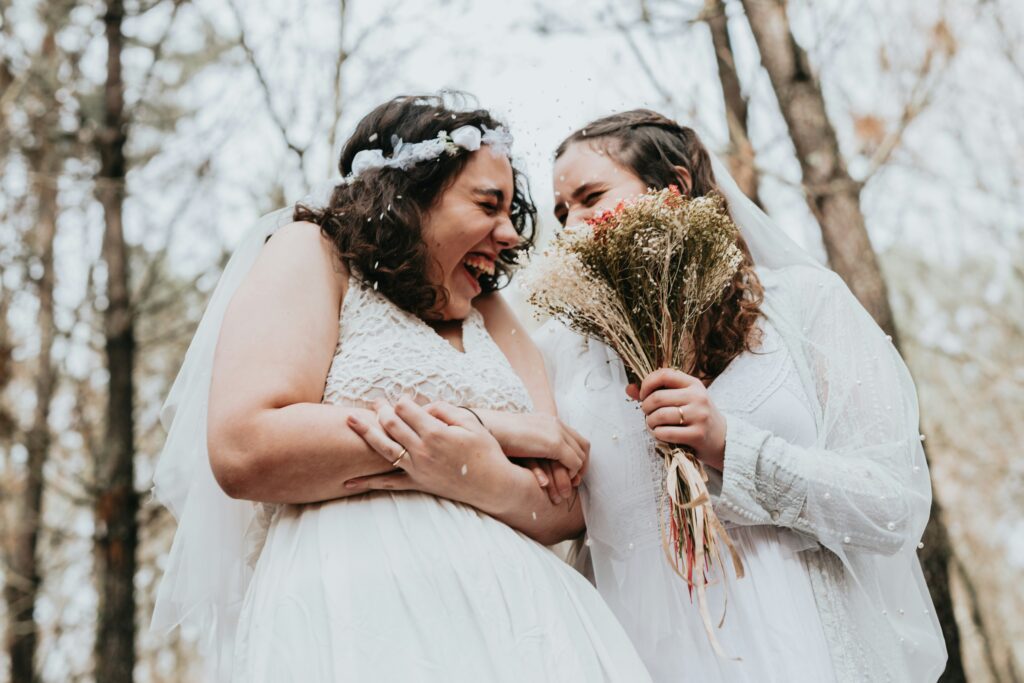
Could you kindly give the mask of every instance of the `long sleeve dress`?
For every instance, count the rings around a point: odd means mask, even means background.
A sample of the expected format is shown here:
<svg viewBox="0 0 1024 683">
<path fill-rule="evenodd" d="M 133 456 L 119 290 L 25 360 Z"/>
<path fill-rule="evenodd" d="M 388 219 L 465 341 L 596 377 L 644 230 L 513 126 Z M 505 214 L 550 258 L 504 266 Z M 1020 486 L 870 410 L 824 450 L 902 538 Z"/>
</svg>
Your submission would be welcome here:
<svg viewBox="0 0 1024 683">
<path fill-rule="evenodd" d="M 585 339 L 553 321 L 534 334 L 548 366 L 561 416 L 591 441 L 591 461 L 582 496 L 595 583 L 629 633 L 656 681 L 700 680 L 715 681 L 932 681 L 941 670 L 946 654 L 915 552 L 928 512 L 930 486 L 918 443 L 916 408 L 903 392 L 905 367 L 883 335 L 866 340 L 841 334 L 851 316 L 866 315 L 834 274 L 800 266 L 758 273 L 766 289 L 761 347 L 738 357 L 709 387 L 709 394 L 728 422 L 722 475 L 710 474 L 714 506 L 746 564 L 747 576 L 737 581 L 730 570 L 708 591 L 715 621 L 729 598 L 719 640 L 731 660 L 715 656 L 684 582 L 671 570 L 661 544 L 659 497 L 663 488 L 662 466 L 638 405 L 625 397 L 626 376 L 620 359 L 600 342 Z"/>
</svg>

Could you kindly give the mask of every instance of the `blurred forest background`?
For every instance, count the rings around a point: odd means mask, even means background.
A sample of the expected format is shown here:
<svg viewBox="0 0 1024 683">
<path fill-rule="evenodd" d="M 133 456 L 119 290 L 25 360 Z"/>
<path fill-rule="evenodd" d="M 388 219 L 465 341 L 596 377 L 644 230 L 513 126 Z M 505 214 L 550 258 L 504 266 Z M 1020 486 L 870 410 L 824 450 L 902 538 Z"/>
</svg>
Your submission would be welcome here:
<svg viewBox="0 0 1024 683">
<path fill-rule="evenodd" d="M 795 238 L 838 271 L 900 346 L 917 380 L 937 507 L 920 552 L 952 652 L 945 681 L 1024 681 L 1024 460 L 1015 454 L 1024 437 L 1024 69 L 1024 5 L 1017 0 L 652 0 L 546 1 L 270 0 L 0 0 L 0 603 L 0 681 L 202 681 L 195 633 L 155 634 L 147 630 L 155 592 L 175 522 L 147 493 L 163 435 L 157 413 L 226 257 L 245 228 L 261 213 L 301 198 L 311 185 L 333 176 L 337 152 L 359 117 L 386 97 L 449 88 L 465 89 L 509 121 L 550 235 L 552 149 L 563 136 L 597 115 L 647 105 L 696 127 L 729 162 L 738 180 Z"/>
</svg>

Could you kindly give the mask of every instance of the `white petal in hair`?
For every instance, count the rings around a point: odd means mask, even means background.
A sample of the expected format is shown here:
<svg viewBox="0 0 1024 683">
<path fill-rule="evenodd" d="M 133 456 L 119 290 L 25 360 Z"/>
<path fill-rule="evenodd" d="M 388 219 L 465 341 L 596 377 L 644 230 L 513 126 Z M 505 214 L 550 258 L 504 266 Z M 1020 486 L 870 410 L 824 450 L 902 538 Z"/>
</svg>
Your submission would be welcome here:
<svg viewBox="0 0 1024 683">
<path fill-rule="evenodd" d="M 450 136 L 453 143 L 457 146 L 470 151 L 476 151 L 480 148 L 483 134 L 480 129 L 474 126 L 467 125 L 453 130 Z"/>
</svg>

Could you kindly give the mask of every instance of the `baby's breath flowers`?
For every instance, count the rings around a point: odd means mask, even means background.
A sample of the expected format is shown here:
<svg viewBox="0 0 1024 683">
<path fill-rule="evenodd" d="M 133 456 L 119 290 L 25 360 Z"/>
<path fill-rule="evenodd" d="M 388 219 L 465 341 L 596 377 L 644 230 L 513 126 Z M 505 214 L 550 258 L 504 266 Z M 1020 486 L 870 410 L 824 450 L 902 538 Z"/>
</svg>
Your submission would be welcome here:
<svg viewBox="0 0 1024 683">
<path fill-rule="evenodd" d="M 724 295 L 739 267 L 743 256 L 737 244 L 737 228 L 729 216 L 722 198 L 716 194 L 690 199 L 673 187 L 652 191 L 561 232 L 550 247 L 529 263 L 523 274 L 531 303 L 585 336 L 596 338 L 610 346 L 621 358 L 631 380 L 637 382 L 661 367 L 672 367 L 692 374 L 695 360 L 694 335 L 699 318 Z M 721 545 L 731 553 L 738 578 L 743 576 L 743 566 L 711 504 L 703 465 L 686 449 L 662 442 L 657 449 L 664 461 L 666 487 L 663 498 L 670 527 L 663 531 L 666 553 L 675 570 L 697 594 L 700 612 L 715 651 L 722 654 L 712 627 L 705 592 L 711 570 L 717 566 L 725 576 Z"/>
</svg>

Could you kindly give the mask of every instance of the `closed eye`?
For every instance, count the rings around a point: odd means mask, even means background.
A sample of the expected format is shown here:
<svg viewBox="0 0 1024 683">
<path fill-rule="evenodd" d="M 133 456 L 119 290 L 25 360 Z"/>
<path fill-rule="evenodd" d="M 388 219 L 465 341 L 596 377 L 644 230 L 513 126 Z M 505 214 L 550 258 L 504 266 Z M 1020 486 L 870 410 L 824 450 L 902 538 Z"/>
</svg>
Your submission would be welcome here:
<svg viewBox="0 0 1024 683">
<path fill-rule="evenodd" d="M 591 206 L 598 201 L 605 191 L 603 190 L 599 190 L 590 193 L 586 195 L 583 201 L 583 205 L 587 207 Z"/>
<path fill-rule="evenodd" d="M 497 213 L 500 207 L 495 203 L 489 202 L 482 202 L 478 205 L 486 211 L 489 215 L 493 215 Z"/>
</svg>

